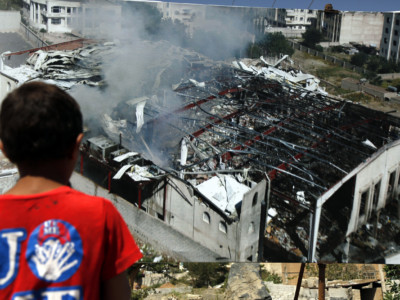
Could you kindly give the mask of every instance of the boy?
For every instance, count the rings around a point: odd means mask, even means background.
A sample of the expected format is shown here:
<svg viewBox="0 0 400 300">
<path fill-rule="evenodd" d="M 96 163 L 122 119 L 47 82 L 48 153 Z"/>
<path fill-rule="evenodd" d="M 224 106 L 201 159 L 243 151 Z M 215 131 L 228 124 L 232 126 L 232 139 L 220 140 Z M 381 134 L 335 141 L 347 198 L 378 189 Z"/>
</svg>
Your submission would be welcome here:
<svg viewBox="0 0 400 300">
<path fill-rule="evenodd" d="M 0 197 L 0 299 L 26 300 L 31 299 L 73 300 L 78 299 L 130 299 L 130 291 L 125 270 L 143 256 L 134 241 L 120 215 L 111 203 L 105 199 L 84 194 L 69 187 L 69 179 L 72 173 L 78 156 L 80 143 L 82 139 L 82 117 L 79 106 L 74 99 L 58 87 L 40 82 L 31 82 L 21 86 L 9 94 L 2 103 L 0 115 L 0 148 L 9 159 L 17 165 L 21 178 L 12 189 Z"/>
</svg>

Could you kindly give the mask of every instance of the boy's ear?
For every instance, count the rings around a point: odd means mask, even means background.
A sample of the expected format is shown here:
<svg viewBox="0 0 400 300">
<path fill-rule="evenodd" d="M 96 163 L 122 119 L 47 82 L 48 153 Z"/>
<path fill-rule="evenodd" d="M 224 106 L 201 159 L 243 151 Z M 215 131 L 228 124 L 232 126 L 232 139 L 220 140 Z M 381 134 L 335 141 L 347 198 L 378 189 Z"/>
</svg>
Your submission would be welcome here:
<svg viewBox="0 0 400 300">
<path fill-rule="evenodd" d="M 77 136 L 76 143 L 79 149 L 79 146 L 84 136 L 84 135 L 85 134 L 81 133 Z"/>
<path fill-rule="evenodd" d="M 74 145 L 72 151 L 73 149 L 72 154 L 72 158 L 75 159 L 78 157 L 79 149 L 81 142 L 84 136 L 83 132 L 82 134 L 81 132 L 77 137 Z"/>
<path fill-rule="evenodd" d="M 8 157 L 4 149 L 4 145 L 2 141 L 0 139 L 0 149 L 5 156 Z"/>
</svg>

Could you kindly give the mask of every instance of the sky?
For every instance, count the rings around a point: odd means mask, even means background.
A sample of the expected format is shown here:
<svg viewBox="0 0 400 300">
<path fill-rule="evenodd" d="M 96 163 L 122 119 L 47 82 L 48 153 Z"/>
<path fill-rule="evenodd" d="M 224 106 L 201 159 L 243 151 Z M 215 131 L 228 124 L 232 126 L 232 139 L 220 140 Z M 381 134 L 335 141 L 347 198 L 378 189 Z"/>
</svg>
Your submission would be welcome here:
<svg viewBox="0 0 400 300">
<path fill-rule="evenodd" d="M 379 12 L 390 11 L 400 11 L 400 0 L 327 0 L 176 0 L 172 1 L 161 0 L 167 2 L 189 3 L 208 4 L 216 5 L 235 6 L 269 7 L 282 8 L 306 8 L 323 10 L 326 3 L 331 3 L 334 9 L 345 11 L 375 11 Z"/>
</svg>

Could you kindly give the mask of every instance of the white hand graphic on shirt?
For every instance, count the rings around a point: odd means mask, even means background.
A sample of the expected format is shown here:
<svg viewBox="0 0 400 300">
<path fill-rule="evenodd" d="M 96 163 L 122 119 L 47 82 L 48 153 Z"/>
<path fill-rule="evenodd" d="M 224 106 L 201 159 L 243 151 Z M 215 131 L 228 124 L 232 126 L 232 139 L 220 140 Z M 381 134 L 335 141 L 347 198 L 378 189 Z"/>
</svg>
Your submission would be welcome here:
<svg viewBox="0 0 400 300">
<path fill-rule="evenodd" d="M 44 279 L 50 281 L 54 281 L 58 279 L 63 273 L 71 268 L 78 263 L 78 260 L 75 260 L 67 264 L 68 259 L 72 256 L 75 251 L 74 244 L 73 242 L 67 242 L 62 246 L 59 240 L 47 240 L 42 246 L 38 245 L 35 245 L 35 255 L 33 255 L 32 259 L 36 266 L 37 270 L 39 276 Z"/>
</svg>

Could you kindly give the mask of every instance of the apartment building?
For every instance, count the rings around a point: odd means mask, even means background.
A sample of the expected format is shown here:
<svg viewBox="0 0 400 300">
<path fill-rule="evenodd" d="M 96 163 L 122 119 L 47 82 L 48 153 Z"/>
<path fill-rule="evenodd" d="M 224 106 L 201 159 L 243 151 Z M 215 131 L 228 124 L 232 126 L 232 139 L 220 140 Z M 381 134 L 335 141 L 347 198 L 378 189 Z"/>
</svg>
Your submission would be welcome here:
<svg viewBox="0 0 400 300">
<path fill-rule="evenodd" d="M 336 42 L 340 44 L 354 42 L 367 45 L 373 45 L 378 46 L 380 43 L 382 35 L 382 29 L 384 17 L 382 12 L 344 11 L 339 11 L 331 9 L 324 9 L 326 10 L 318 14 L 317 28 L 319 28 L 327 39 L 331 42 Z"/>
<path fill-rule="evenodd" d="M 76 0 L 61 1 L 53 0 L 23 0 L 25 9 L 29 12 L 29 21 L 32 26 L 40 30 L 44 30 L 50 33 L 63 33 L 77 31 L 85 35 L 92 35 L 102 28 L 102 24 L 106 22 L 117 26 L 120 24 L 121 10 L 120 6 L 109 2 L 92 0 L 88 1 Z"/>
<path fill-rule="evenodd" d="M 280 8 L 267 8 L 267 11 L 264 17 L 265 18 L 267 22 L 266 21 L 267 26 L 272 27 L 285 27 L 286 25 L 286 9 Z"/>
<path fill-rule="evenodd" d="M 380 44 L 380 55 L 388 60 L 391 59 L 399 63 L 400 49 L 400 41 L 399 37 L 400 27 L 400 11 L 395 11 L 391 12 L 384 13 L 384 20 L 382 30 L 382 38 Z"/>
<path fill-rule="evenodd" d="M 286 22 L 286 26 L 292 29 L 306 30 L 308 27 L 312 25 L 312 21 L 317 18 L 317 14 L 318 10 L 304 9 L 287 9 L 286 11 L 286 15 L 285 20 Z"/>
<path fill-rule="evenodd" d="M 206 12 L 207 6 L 204 5 L 186 4 L 167 2 L 156 2 L 157 7 L 162 14 L 164 19 L 168 19 L 176 20 L 184 24 L 187 28 L 189 34 L 192 35 L 195 28 L 202 24 L 206 21 Z"/>
</svg>

